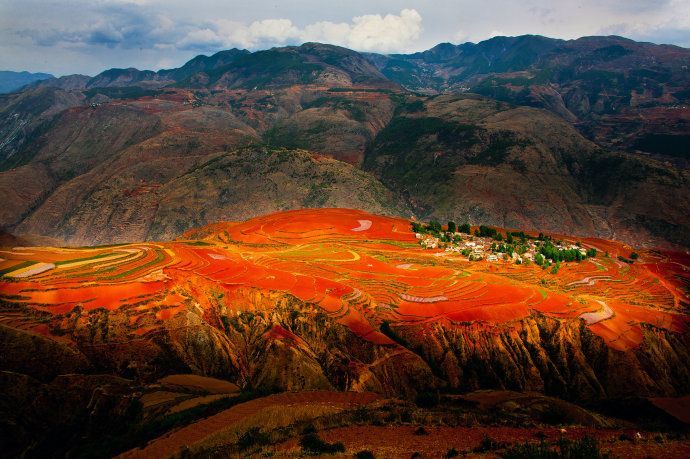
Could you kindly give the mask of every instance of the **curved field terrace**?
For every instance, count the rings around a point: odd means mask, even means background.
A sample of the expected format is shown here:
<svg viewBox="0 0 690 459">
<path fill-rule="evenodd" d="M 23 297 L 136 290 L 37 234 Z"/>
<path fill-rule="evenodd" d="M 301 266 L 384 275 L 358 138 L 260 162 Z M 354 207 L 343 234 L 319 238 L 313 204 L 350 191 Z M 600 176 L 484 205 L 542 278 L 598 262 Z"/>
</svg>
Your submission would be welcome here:
<svg viewBox="0 0 690 459">
<path fill-rule="evenodd" d="M 314 306 L 364 339 L 377 344 L 392 344 L 391 338 L 380 331 L 383 323 L 398 325 L 439 323 L 449 327 L 472 322 L 490 328 L 496 325 L 507 326 L 531 315 L 541 315 L 562 320 L 582 318 L 588 328 L 614 350 L 630 350 L 642 343 L 644 324 L 675 333 L 685 332 L 688 322 L 690 264 L 687 255 L 643 250 L 634 264 L 622 262 L 616 257 L 629 254 L 632 249 L 617 242 L 589 239 L 580 240 L 585 248 L 598 248 L 598 257 L 563 264 L 555 274 L 534 264 L 518 265 L 506 262 L 468 261 L 462 254 L 420 247 L 408 220 L 378 216 L 347 209 L 307 209 L 273 214 L 239 223 L 220 223 L 189 232 L 174 242 L 75 248 L 32 247 L 6 248 L 0 251 L 0 293 L 3 303 L 25 306 L 24 310 L 62 316 L 76 309 L 124 311 L 132 337 L 148 334 L 162 322 L 186 312 L 193 297 L 201 307 L 211 307 L 199 292 L 213 291 L 223 296 L 228 307 L 237 312 L 267 307 L 247 300 L 247 291 L 264 291 L 288 294 Z M 6 307 L 0 315 L 2 324 L 50 335 L 39 314 L 21 313 Z"/>
</svg>

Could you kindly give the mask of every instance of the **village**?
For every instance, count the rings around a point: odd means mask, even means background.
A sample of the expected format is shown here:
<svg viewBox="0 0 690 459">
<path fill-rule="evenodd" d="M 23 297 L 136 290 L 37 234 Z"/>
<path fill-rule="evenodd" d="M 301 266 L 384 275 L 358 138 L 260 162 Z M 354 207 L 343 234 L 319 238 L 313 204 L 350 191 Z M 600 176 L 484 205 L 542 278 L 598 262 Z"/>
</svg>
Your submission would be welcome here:
<svg viewBox="0 0 690 459">
<path fill-rule="evenodd" d="M 469 224 L 457 225 L 451 221 L 444 228 L 438 221 L 432 221 L 428 224 L 413 222 L 412 228 L 421 246 L 428 249 L 440 249 L 466 257 L 468 261 L 485 261 L 495 263 L 501 262 L 505 263 L 524 264 L 535 263 L 545 269 L 553 265 L 552 273 L 557 273 L 561 262 L 578 262 L 590 257 L 596 257 L 596 249 L 592 248 L 588 249 L 583 248 L 580 243 L 568 243 L 561 241 L 552 241 L 551 237 L 540 234 L 536 237 L 528 235 L 521 231 L 517 232 L 508 231 L 504 234 L 494 228 L 481 225 L 473 231 Z"/>
</svg>

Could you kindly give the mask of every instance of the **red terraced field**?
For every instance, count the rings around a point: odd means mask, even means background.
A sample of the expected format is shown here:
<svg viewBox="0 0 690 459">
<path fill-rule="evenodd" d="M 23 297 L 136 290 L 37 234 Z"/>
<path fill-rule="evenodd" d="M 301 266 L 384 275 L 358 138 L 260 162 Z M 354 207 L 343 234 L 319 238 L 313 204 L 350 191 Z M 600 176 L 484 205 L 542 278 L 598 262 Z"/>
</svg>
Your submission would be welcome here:
<svg viewBox="0 0 690 459">
<path fill-rule="evenodd" d="M 246 302 L 246 289 L 286 293 L 316 305 L 363 338 L 376 343 L 391 343 L 379 330 L 382 320 L 403 324 L 442 322 L 452 324 L 471 322 L 506 325 L 537 312 L 559 319 L 586 319 L 588 328 L 616 350 L 632 349 L 642 341 L 642 323 L 679 333 L 689 325 L 684 309 L 690 302 L 690 259 L 687 255 L 664 252 L 640 252 L 640 259 L 631 266 L 616 259 L 617 254 L 629 255 L 631 248 L 615 242 L 592 239 L 583 240 L 583 245 L 611 254 L 576 263 L 564 263 L 557 275 L 535 266 L 467 261 L 459 255 L 421 248 L 405 219 L 378 216 L 351 209 L 306 209 L 273 214 L 240 223 L 221 223 L 185 233 L 184 239 L 166 243 L 145 243 L 81 249 L 53 248 L 28 248 L 6 249 L 1 252 L 3 277 L 0 286 L 3 300 L 58 315 L 68 313 L 74 308 L 128 310 L 132 334 L 143 334 L 155 328 L 155 324 L 185 312 L 191 297 L 207 308 L 208 290 L 224 294 L 230 307 L 239 310 L 266 307 Z M 272 331 L 276 339 L 287 339 L 278 329 Z"/>
</svg>

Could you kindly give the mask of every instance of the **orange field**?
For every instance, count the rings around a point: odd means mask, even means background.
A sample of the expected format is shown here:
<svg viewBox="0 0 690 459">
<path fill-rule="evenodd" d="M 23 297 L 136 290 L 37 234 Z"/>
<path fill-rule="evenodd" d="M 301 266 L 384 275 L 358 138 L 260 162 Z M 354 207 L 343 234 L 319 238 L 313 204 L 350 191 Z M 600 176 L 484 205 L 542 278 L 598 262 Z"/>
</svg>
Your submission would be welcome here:
<svg viewBox="0 0 690 459">
<path fill-rule="evenodd" d="M 642 342 L 642 323 L 678 333 L 686 329 L 689 317 L 682 312 L 690 301 L 690 256 L 673 253 L 640 250 L 640 259 L 630 266 L 615 257 L 630 254 L 630 248 L 616 242 L 593 239 L 580 240 L 584 247 L 597 247 L 600 256 L 577 263 L 564 263 L 557 275 L 534 265 L 516 265 L 509 263 L 470 262 L 458 254 L 421 248 L 405 219 L 378 216 L 351 209 L 306 209 L 273 214 L 240 223 L 221 223 L 185 233 L 184 239 L 166 243 L 144 243 L 86 248 L 8 248 L 0 251 L 0 294 L 3 300 L 54 314 L 66 314 L 78 306 L 87 310 L 99 308 L 126 310 L 133 334 L 144 334 L 155 328 L 154 324 L 183 312 L 195 301 L 202 307 L 210 307 L 208 291 L 223 295 L 229 309 L 242 310 L 266 307 L 263 303 L 247 301 L 248 289 L 286 293 L 316 305 L 363 338 L 380 344 L 391 341 L 378 330 L 383 320 L 393 323 L 432 323 L 440 321 L 448 325 L 470 322 L 507 326 L 535 312 L 562 319 L 584 318 L 588 327 L 614 349 L 627 350 Z M 0 322 L 46 334 L 44 328 L 28 317 L 0 313 Z M 271 330 L 276 339 L 291 339 L 284 330 Z"/>
</svg>

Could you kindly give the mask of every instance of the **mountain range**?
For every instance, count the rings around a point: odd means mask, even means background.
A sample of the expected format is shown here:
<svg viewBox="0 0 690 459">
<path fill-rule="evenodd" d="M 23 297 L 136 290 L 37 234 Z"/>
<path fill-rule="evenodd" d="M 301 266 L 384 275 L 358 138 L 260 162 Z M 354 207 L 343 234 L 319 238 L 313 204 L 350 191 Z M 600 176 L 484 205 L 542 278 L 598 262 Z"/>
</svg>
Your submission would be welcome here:
<svg viewBox="0 0 690 459">
<path fill-rule="evenodd" d="M 7 198 L 0 215 L 3 231 L 25 239 L 75 245 L 173 238 L 183 230 L 215 221 L 245 219 L 269 212 L 301 207 L 353 207 L 380 213 L 612 238 L 643 246 L 690 247 L 688 164 L 690 145 L 690 50 L 674 46 L 641 43 L 619 37 L 590 37 L 566 41 L 531 35 L 518 37 L 498 37 L 476 44 L 441 44 L 425 52 L 406 55 L 364 54 L 331 45 L 313 43 L 254 52 L 235 49 L 194 58 L 180 68 L 157 71 L 112 68 L 94 77 L 75 75 L 35 82 L 20 92 L 0 96 L 0 189 Z"/>
<path fill-rule="evenodd" d="M 53 75 L 45 73 L 32 73 L 24 71 L 20 72 L 8 71 L 0 71 L 0 93 L 6 93 L 14 91 L 34 82 L 54 78 Z"/>
</svg>

